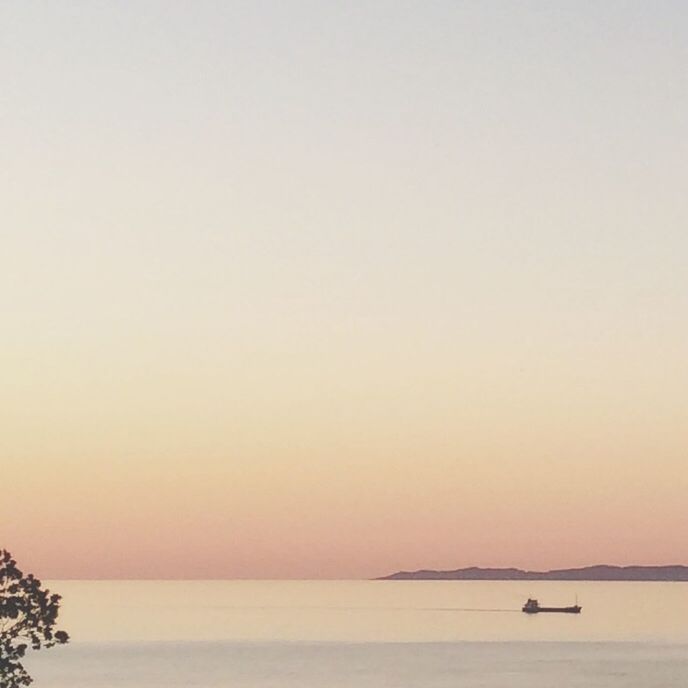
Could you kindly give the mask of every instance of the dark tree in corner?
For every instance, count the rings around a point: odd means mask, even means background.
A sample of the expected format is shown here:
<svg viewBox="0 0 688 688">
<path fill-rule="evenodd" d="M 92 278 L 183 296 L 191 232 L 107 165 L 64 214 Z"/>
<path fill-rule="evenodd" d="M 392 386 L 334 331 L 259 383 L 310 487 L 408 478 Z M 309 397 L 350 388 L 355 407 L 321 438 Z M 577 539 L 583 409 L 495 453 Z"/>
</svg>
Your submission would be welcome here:
<svg viewBox="0 0 688 688">
<path fill-rule="evenodd" d="M 25 574 L 17 568 L 16 563 L 7 551 L 0 549 L 0 688 L 17 688 L 28 685 L 33 681 L 22 665 L 21 660 L 29 648 L 37 650 L 67 643 L 69 639 L 67 632 L 54 630 L 58 614 L 59 604 L 61 597 L 41 587 L 41 582 L 31 574 Z"/>
</svg>

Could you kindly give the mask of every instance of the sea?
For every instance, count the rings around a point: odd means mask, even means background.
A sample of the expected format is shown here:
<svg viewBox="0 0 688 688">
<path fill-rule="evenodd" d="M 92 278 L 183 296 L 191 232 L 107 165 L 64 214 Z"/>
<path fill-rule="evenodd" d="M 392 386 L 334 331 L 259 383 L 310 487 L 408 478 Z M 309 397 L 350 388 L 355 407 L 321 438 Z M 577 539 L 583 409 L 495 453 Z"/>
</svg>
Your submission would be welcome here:
<svg viewBox="0 0 688 688">
<path fill-rule="evenodd" d="M 688 688 L 688 583 L 415 581 L 51 581 L 47 587 L 63 596 L 60 624 L 73 637 L 70 645 L 29 653 L 24 664 L 41 688 L 338 688 Z M 580 615 L 554 614 L 525 615 L 519 610 L 528 597 L 538 598 L 542 604 L 559 606 L 580 603 L 584 609 Z"/>
</svg>

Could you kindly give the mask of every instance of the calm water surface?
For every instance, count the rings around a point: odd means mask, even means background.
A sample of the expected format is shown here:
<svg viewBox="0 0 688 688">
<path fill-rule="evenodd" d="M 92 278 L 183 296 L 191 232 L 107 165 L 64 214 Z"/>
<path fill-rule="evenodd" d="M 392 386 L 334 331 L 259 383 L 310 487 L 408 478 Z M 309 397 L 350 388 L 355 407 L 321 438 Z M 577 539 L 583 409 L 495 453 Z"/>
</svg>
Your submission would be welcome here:
<svg viewBox="0 0 688 688">
<path fill-rule="evenodd" d="M 49 587 L 63 595 L 62 626 L 73 635 L 72 645 L 32 655 L 25 662 L 41 688 L 143 688 L 163 686 L 305 688 L 441 688 L 446 686 L 536 688 L 559 687 L 651 688 L 688 686 L 688 584 L 640 583 L 287 581 L 119 582 L 68 582 L 52 582 Z M 526 616 L 518 610 L 529 595 L 547 604 L 572 604 L 577 594 L 583 614 Z"/>
</svg>

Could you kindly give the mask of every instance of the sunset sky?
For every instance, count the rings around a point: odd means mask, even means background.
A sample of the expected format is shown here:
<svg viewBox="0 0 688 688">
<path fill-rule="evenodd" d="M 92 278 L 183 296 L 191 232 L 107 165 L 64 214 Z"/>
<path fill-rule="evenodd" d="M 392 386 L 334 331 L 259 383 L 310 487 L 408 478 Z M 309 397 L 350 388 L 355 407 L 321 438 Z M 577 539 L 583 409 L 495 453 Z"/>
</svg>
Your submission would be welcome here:
<svg viewBox="0 0 688 688">
<path fill-rule="evenodd" d="M 254 1 L 23 2 L 0 5 L 0 307 L 0 544 L 43 578 L 367 578 L 402 569 L 483 565 L 547 568 L 601 563 L 687 563 L 688 400 L 688 4 L 681 2 Z"/>
</svg>

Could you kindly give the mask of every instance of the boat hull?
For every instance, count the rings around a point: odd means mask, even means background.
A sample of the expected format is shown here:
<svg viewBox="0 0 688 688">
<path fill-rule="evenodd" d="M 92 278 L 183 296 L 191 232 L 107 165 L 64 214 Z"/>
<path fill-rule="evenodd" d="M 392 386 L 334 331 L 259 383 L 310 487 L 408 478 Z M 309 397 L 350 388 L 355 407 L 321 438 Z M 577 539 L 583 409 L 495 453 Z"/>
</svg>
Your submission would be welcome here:
<svg viewBox="0 0 688 688">
<path fill-rule="evenodd" d="M 551 607 L 523 608 L 523 612 L 528 614 L 547 613 L 556 613 L 577 614 L 581 613 L 582 608 L 577 605 L 570 607 Z"/>
</svg>

